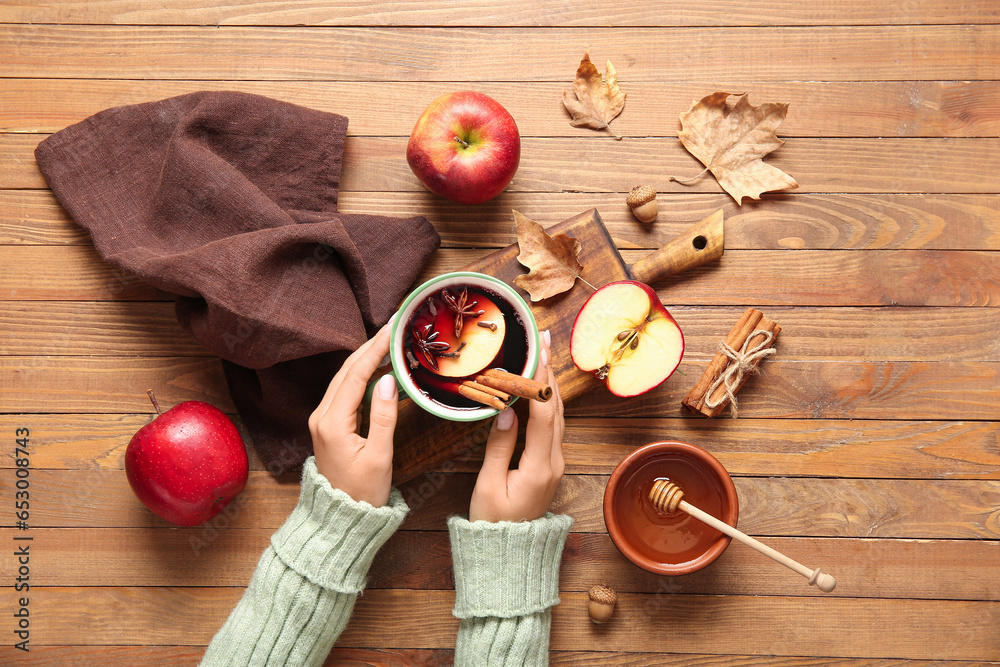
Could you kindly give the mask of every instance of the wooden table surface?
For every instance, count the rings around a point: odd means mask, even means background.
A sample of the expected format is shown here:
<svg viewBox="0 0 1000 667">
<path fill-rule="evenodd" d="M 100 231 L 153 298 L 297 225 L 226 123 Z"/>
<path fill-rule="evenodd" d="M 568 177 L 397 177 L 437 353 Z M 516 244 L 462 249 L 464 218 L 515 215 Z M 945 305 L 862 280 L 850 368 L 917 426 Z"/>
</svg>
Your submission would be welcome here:
<svg viewBox="0 0 1000 667">
<path fill-rule="evenodd" d="M 908 664 L 1000 661 L 1000 44 L 1000 6 L 993 0 L 909 0 L 893 3 L 580 0 L 576 2 L 406 0 L 379 7 L 337 0 L 254 3 L 247 0 L 0 2 L 0 505 L 4 506 L 0 542 L 0 663 L 24 665 L 193 665 L 243 591 L 261 550 L 297 500 L 297 477 L 274 480 L 257 461 L 235 512 L 206 526 L 181 530 L 156 519 L 131 495 L 123 470 L 123 449 L 151 412 L 143 390 L 154 386 L 163 405 L 201 398 L 233 412 L 218 362 L 181 332 L 166 295 L 105 264 L 46 188 L 32 155 L 41 138 L 104 108 L 206 89 L 252 91 L 350 117 L 343 175 L 342 210 L 429 217 L 444 239 L 423 277 L 457 267 L 513 241 L 512 207 L 548 225 L 595 206 L 630 261 L 720 207 L 727 213 L 726 251 L 721 263 L 654 285 L 687 335 L 688 347 L 680 371 L 648 395 L 621 401 L 601 390 L 567 406 L 566 474 L 553 507 L 577 520 L 565 553 L 551 639 L 553 664 Z M 741 502 L 740 528 L 799 560 L 835 573 L 840 584 L 826 596 L 781 566 L 736 543 L 708 570 L 678 579 L 653 576 L 628 563 L 608 540 L 601 514 L 602 490 L 615 463 L 640 444 L 671 437 L 699 444 L 718 456 L 735 479 Z M 445 516 L 466 509 L 478 462 L 468 460 L 404 485 L 414 511 L 373 566 L 369 586 L 328 664 L 449 665 L 456 629 Z M 439 94 L 469 87 L 492 95 L 512 112 L 524 136 L 521 168 L 506 194 L 479 208 L 450 204 L 425 192 L 405 164 L 404 145 L 418 113 Z M 688 188 L 667 180 L 701 170 L 677 140 L 678 116 L 695 99 L 718 90 L 751 93 L 751 102 L 784 101 L 792 106 L 779 132 L 788 142 L 767 160 L 797 178 L 799 190 L 739 207 L 709 177 Z M 740 418 L 694 419 L 679 407 L 728 329 L 751 304 L 782 325 L 778 355 L 742 390 Z M 600 68 L 611 58 L 629 99 L 614 127 L 626 140 L 570 126 L 560 99 L 586 49 Z M 30 653 L 15 650 L 16 540 L 30 535 Z M 15 432 L 30 428 L 30 529 L 14 529 Z M 597 628 L 586 618 L 586 589 L 600 582 L 618 590 L 621 600 L 612 624 Z M 639 182 L 660 190 L 660 221 L 647 227 L 630 218 L 623 196 Z"/>
</svg>

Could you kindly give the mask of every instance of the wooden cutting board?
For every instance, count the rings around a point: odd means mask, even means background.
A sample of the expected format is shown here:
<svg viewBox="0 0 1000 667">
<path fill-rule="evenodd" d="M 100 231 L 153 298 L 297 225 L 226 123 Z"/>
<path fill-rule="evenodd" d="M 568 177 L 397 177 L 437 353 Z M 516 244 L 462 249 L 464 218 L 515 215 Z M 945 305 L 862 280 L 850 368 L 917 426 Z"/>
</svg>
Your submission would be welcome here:
<svg viewBox="0 0 1000 667">
<path fill-rule="evenodd" d="M 716 259 L 723 254 L 723 215 L 719 210 L 666 245 L 631 266 L 625 264 L 596 210 L 592 209 L 546 229 L 550 235 L 564 233 L 581 241 L 580 261 L 583 267 L 582 277 L 596 288 L 620 280 L 632 279 L 649 283 Z M 551 361 L 563 400 L 567 402 L 601 385 L 591 374 L 580 371 L 572 363 L 569 352 L 570 333 L 577 313 L 592 293 L 591 289 L 579 279 L 570 291 L 532 304 L 526 292 L 513 286 L 514 277 L 528 272 L 517 260 L 519 249 L 516 243 L 463 268 L 497 277 L 514 287 L 531 306 L 540 331 L 549 328 L 552 340 Z M 395 436 L 394 483 L 406 481 L 452 458 L 463 456 L 485 445 L 492 419 L 471 423 L 446 421 L 429 414 L 405 398 L 400 404 L 398 422 Z M 521 412 L 528 402 L 521 400 L 516 403 Z"/>
</svg>

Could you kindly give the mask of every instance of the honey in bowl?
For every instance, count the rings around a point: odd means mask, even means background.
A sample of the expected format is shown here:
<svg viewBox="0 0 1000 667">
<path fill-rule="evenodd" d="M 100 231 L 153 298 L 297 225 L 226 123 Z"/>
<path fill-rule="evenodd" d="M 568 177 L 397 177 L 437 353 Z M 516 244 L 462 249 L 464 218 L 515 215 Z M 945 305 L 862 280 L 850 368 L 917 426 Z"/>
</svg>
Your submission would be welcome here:
<svg viewBox="0 0 1000 667">
<path fill-rule="evenodd" d="M 618 516 L 624 519 L 621 526 L 624 536 L 648 559 L 659 562 L 677 564 L 690 561 L 701 555 L 720 537 L 721 533 L 680 510 L 670 513 L 661 511 L 653 506 L 649 497 L 654 481 L 663 478 L 671 480 L 683 489 L 685 500 L 715 516 L 720 516 L 723 504 L 721 485 L 690 461 L 679 457 L 650 459 L 634 471 L 623 483 L 624 487 L 616 498 Z"/>
<path fill-rule="evenodd" d="M 735 487 L 722 465 L 705 450 L 686 443 L 665 442 L 651 444 L 637 450 L 623 460 L 615 470 L 606 490 L 604 505 L 605 521 L 612 539 L 623 554 L 639 566 L 659 574 L 684 574 L 697 570 L 715 560 L 728 545 L 731 538 L 682 511 L 665 512 L 655 508 L 649 497 L 653 484 L 659 479 L 669 479 L 683 490 L 685 500 L 732 525 L 736 523 L 738 508 Z"/>
</svg>

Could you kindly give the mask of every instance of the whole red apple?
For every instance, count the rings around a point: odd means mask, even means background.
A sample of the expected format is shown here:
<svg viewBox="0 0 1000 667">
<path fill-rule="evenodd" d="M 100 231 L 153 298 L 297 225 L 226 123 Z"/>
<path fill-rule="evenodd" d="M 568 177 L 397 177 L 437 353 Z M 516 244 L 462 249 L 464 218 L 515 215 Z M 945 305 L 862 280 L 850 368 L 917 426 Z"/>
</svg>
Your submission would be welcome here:
<svg viewBox="0 0 1000 667">
<path fill-rule="evenodd" d="M 422 184 L 433 193 L 464 204 L 478 204 L 496 197 L 507 187 L 517 170 L 520 156 L 520 136 L 515 121 L 503 106 L 488 96 L 474 91 L 462 91 L 441 96 L 432 102 L 418 119 L 408 142 L 406 156 L 409 165 Z"/>
<path fill-rule="evenodd" d="M 125 467 L 127 478 L 135 494 L 146 507 L 165 520 L 181 526 L 193 526 L 203 523 L 223 510 L 244 488 L 248 478 L 248 458 L 244 442 L 232 421 L 218 408 L 200 401 L 185 401 L 161 414 L 148 424 L 137 431 L 130 441 L 125 453 Z"/>
</svg>

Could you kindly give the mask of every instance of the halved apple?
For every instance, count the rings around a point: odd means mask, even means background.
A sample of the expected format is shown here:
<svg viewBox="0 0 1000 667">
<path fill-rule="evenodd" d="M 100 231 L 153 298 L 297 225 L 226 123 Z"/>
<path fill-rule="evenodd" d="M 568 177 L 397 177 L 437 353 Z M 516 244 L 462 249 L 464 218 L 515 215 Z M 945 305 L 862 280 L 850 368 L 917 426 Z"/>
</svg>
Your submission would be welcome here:
<svg viewBox="0 0 1000 667">
<path fill-rule="evenodd" d="M 418 341 L 414 341 L 414 355 L 427 370 L 444 377 L 465 377 L 478 372 L 489 366 L 501 351 L 505 336 L 505 320 L 502 310 L 491 300 L 479 292 L 466 291 L 466 301 L 461 303 L 461 290 L 448 296 L 457 302 L 450 304 L 439 294 L 432 297 L 432 306 L 422 308 L 419 315 L 414 318 L 413 326 L 417 333 L 424 336 L 433 336 L 433 342 L 447 345 L 446 349 L 436 354 L 432 351 L 425 354 L 420 351 Z M 459 330 L 456 336 L 456 319 L 459 313 L 453 308 L 459 304 L 468 315 L 461 317 Z M 429 324 L 427 334 L 423 333 Z"/>
<path fill-rule="evenodd" d="M 571 334 L 570 351 L 573 362 L 580 370 L 592 373 L 604 382 L 613 394 L 624 397 L 636 396 L 654 388 L 667 379 L 679 365 L 684 349 L 684 339 L 681 330 L 650 287 L 637 281 L 621 281 L 606 285 L 591 295 L 576 317 Z"/>
</svg>

